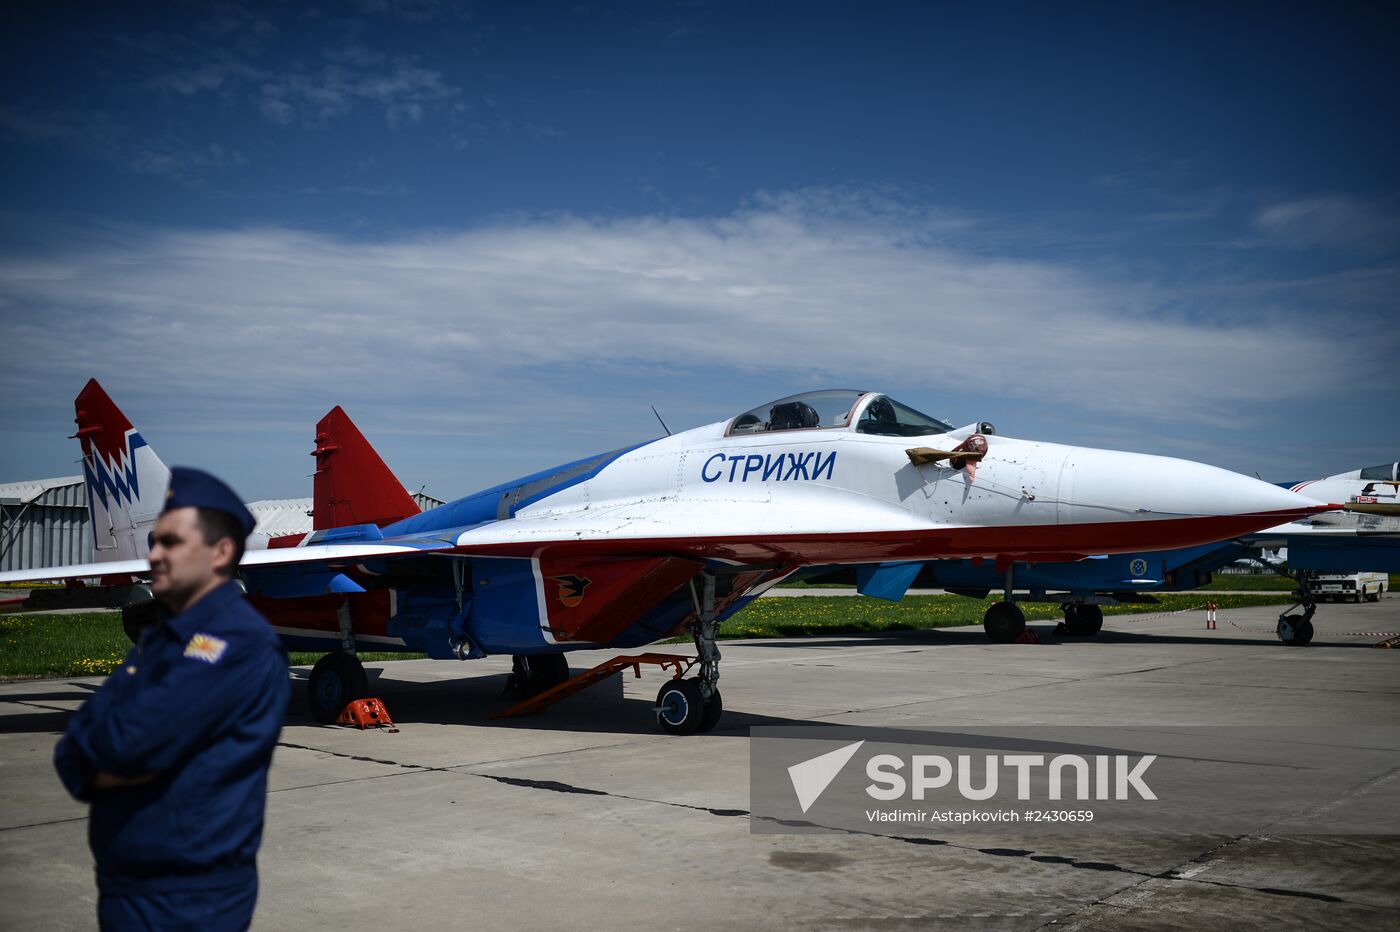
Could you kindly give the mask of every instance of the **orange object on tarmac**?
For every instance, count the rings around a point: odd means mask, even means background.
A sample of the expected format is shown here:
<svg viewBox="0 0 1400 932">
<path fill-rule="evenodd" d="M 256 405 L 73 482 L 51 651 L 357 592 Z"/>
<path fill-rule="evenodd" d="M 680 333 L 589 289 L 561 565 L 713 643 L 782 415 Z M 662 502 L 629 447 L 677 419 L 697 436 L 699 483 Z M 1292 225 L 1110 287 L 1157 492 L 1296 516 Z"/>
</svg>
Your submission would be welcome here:
<svg viewBox="0 0 1400 932">
<path fill-rule="evenodd" d="M 345 706 L 335 724 L 351 727 L 365 728 L 382 727 L 394 732 L 398 731 L 381 700 L 374 698 L 355 699 Z"/>
<path fill-rule="evenodd" d="M 1023 644 L 1039 644 L 1040 640 L 1034 631 L 1028 628 L 1021 633 L 1013 642 Z"/>
</svg>

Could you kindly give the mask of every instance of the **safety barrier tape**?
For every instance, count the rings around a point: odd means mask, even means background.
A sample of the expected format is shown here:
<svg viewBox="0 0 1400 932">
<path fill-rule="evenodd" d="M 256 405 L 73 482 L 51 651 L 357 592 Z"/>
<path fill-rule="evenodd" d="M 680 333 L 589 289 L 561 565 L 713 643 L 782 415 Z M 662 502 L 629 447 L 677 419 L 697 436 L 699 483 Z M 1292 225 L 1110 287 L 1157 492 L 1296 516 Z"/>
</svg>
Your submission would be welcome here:
<svg viewBox="0 0 1400 932">
<path fill-rule="evenodd" d="M 1352 636 L 1379 637 L 1398 636 L 1400 632 L 1390 631 L 1334 631 L 1328 630 L 1322 633 L 1331 636 Z M 1228 621 L 1230 625 L 1240 630 L 1258 633 L 1276 633 L 1275 629 L 1250 627 L 1242 626 L 1232 621 Z"/>
<path fill-rule="evenodd" d="M 1166 612 L 1105 615 L 1105 621 L 1143 621 L 1170 617 L 1208 610 L 1206 606 L 1194 607 Z M 1345 631 L 1339 632 L 1329 630 L 1321 633 L 1331 636 L 1384 637 L 1400 636 L 1400 632 L 1392 631 Z M 1268 628 L 1244 626 L 1228 619 L 1218 619 L 1226 622 L 1238 630 L 1254 633 L 1277 634 L 1276 628 Z"/>
</svg>

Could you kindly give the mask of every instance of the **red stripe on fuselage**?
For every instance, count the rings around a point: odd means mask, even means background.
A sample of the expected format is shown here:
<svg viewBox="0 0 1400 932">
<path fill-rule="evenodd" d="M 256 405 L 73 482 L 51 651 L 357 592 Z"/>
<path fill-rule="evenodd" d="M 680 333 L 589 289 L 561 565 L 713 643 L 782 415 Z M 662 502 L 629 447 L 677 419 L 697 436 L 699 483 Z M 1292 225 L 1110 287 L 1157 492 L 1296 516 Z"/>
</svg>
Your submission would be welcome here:
<svg viewBox="0 0 1400 932">
<path fill-rule="evenodd" d="M 749 562 L 780 562 L 795 565 L 907 561 L 1006 555 L 1028 562 L 1058 562 L 1075 555 L 1145 552 L 1178 549 L 1226 540 L 1337 507 L 1324 505 L 1302 509 L 1254 514 L 1068 525 L 951 527 L 901 531 L 669 538 L 613 538 L 462 545 L 451 552 L 530 557 L 546 552 L 555 557 L 571 554 L 604 556 L 681 555 Z"/>
</svg>

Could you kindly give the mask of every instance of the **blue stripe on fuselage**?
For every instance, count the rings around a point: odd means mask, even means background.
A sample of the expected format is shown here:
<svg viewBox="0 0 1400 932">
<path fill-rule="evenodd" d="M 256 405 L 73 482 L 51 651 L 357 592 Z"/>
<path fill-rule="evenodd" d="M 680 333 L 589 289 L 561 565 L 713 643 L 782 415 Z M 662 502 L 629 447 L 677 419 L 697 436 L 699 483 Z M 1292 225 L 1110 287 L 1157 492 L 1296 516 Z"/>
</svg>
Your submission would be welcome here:
<svg viewBox="0 0 1400 932">
<path fill-rule="evenodd" d="M 633 446 L 579 460 L 521 478 L 465 497 L 384 527 L 381 532 L 387 537 L 474 526 L 514 516 L 519 509 L 592 478 L 621 456 L 656 441 L 648 441 Z"/>
</svg>

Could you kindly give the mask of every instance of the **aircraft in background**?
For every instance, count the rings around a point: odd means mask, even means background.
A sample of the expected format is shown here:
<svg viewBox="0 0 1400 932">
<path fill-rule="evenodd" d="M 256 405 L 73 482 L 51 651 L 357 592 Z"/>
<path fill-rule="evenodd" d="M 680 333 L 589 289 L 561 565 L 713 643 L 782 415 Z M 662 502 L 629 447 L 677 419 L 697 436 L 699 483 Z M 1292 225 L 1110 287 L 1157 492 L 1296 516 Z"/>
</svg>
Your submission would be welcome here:
<svg viewBox="0 0 1400 932">
<path fill-rule="evenodd" d="M 1317 514 L 1215 544 L 1178 550 L 1095 556 L 1078 562 L 1015 565 L 1007 576 L 978 561 L 933 561 L 919 566 L 917 583 L 984 600 L 991 591 L 1012 586 L 1004 598 L 1023 601 L 1060 602 L 1065 613 L 1064 632 L 1070 636 L 1091 637 L 1100 631 L 1104 619 L 1099 605 L 1141 599 L 1143 593 L 1193 590 L 1209 582 L 1214 571 L 1242 559 L 1254 559 L 1298 583 L 1300 616 L 1288 609 L 1280 616 L 1277 634 L 1284 643 L 1302 645 L 1310 642 L 1316 599 L 1309 584 L 1316 573 L 1370 571 L 1400 574 L 1400 480 L 1400 463 L 1388 463 L 1301 483 L 1281 483 L 1282 487 L 1343 504 L 1343 510 Z M 1267 555 L 1269 551 L 1287 552 L 1286 566 Z M 858 589 L 864 580 L 857 572 Z"/>
<path fill-rule="evenodd" d="M 368 687 L 357 650 L 421 651 L 435 658 L 471 659 L 507 652 L 536 689 L 568 678 L 567 651 L 603 647 L 635 647 L 689 632 L 696 643 L 698 676 L 670 680 L 656 698 L 658 722 L 669 733 L 712 729 L 722 713 L 716 626 L 768 588 L 806 566 L 873 563 L 865 572 L 886 592 L 907 588 L 909 563 L 971 557 L 1007 573 L 1016 564 L 1076 561 L 1092 555 L 1198 546 L 1335 508 L 1240 474 L 1180 459 L 1002 438 L 987 423 L 955 428 L 876 392 L 836 390 L 790 396 L 719 422 L 549 469 L 422 512 L 339 407 L 316 425 L 313 532 L 248 551 L 239 567 L 244 586 L 290 649 L 328 651 L 311 672 L 308 697 L 315 717 L 327 722 Z M 145 444 L 126 420 L 107 413 L 86 435 L 97 467 L 137 481 L 111 485 L 128 504 L 146 501 Z M 147 564 L 140 558 L 0 574 L 0 582 L 143 574 Z M 1024 615 L 1011 601 L 989 609 L 986 627 L 1000 636 L 1024 630 Z M 107 527 L 136 534 L 143 524 L 134 513 L 129 528 L 114 517 Z"/>
</svg>

